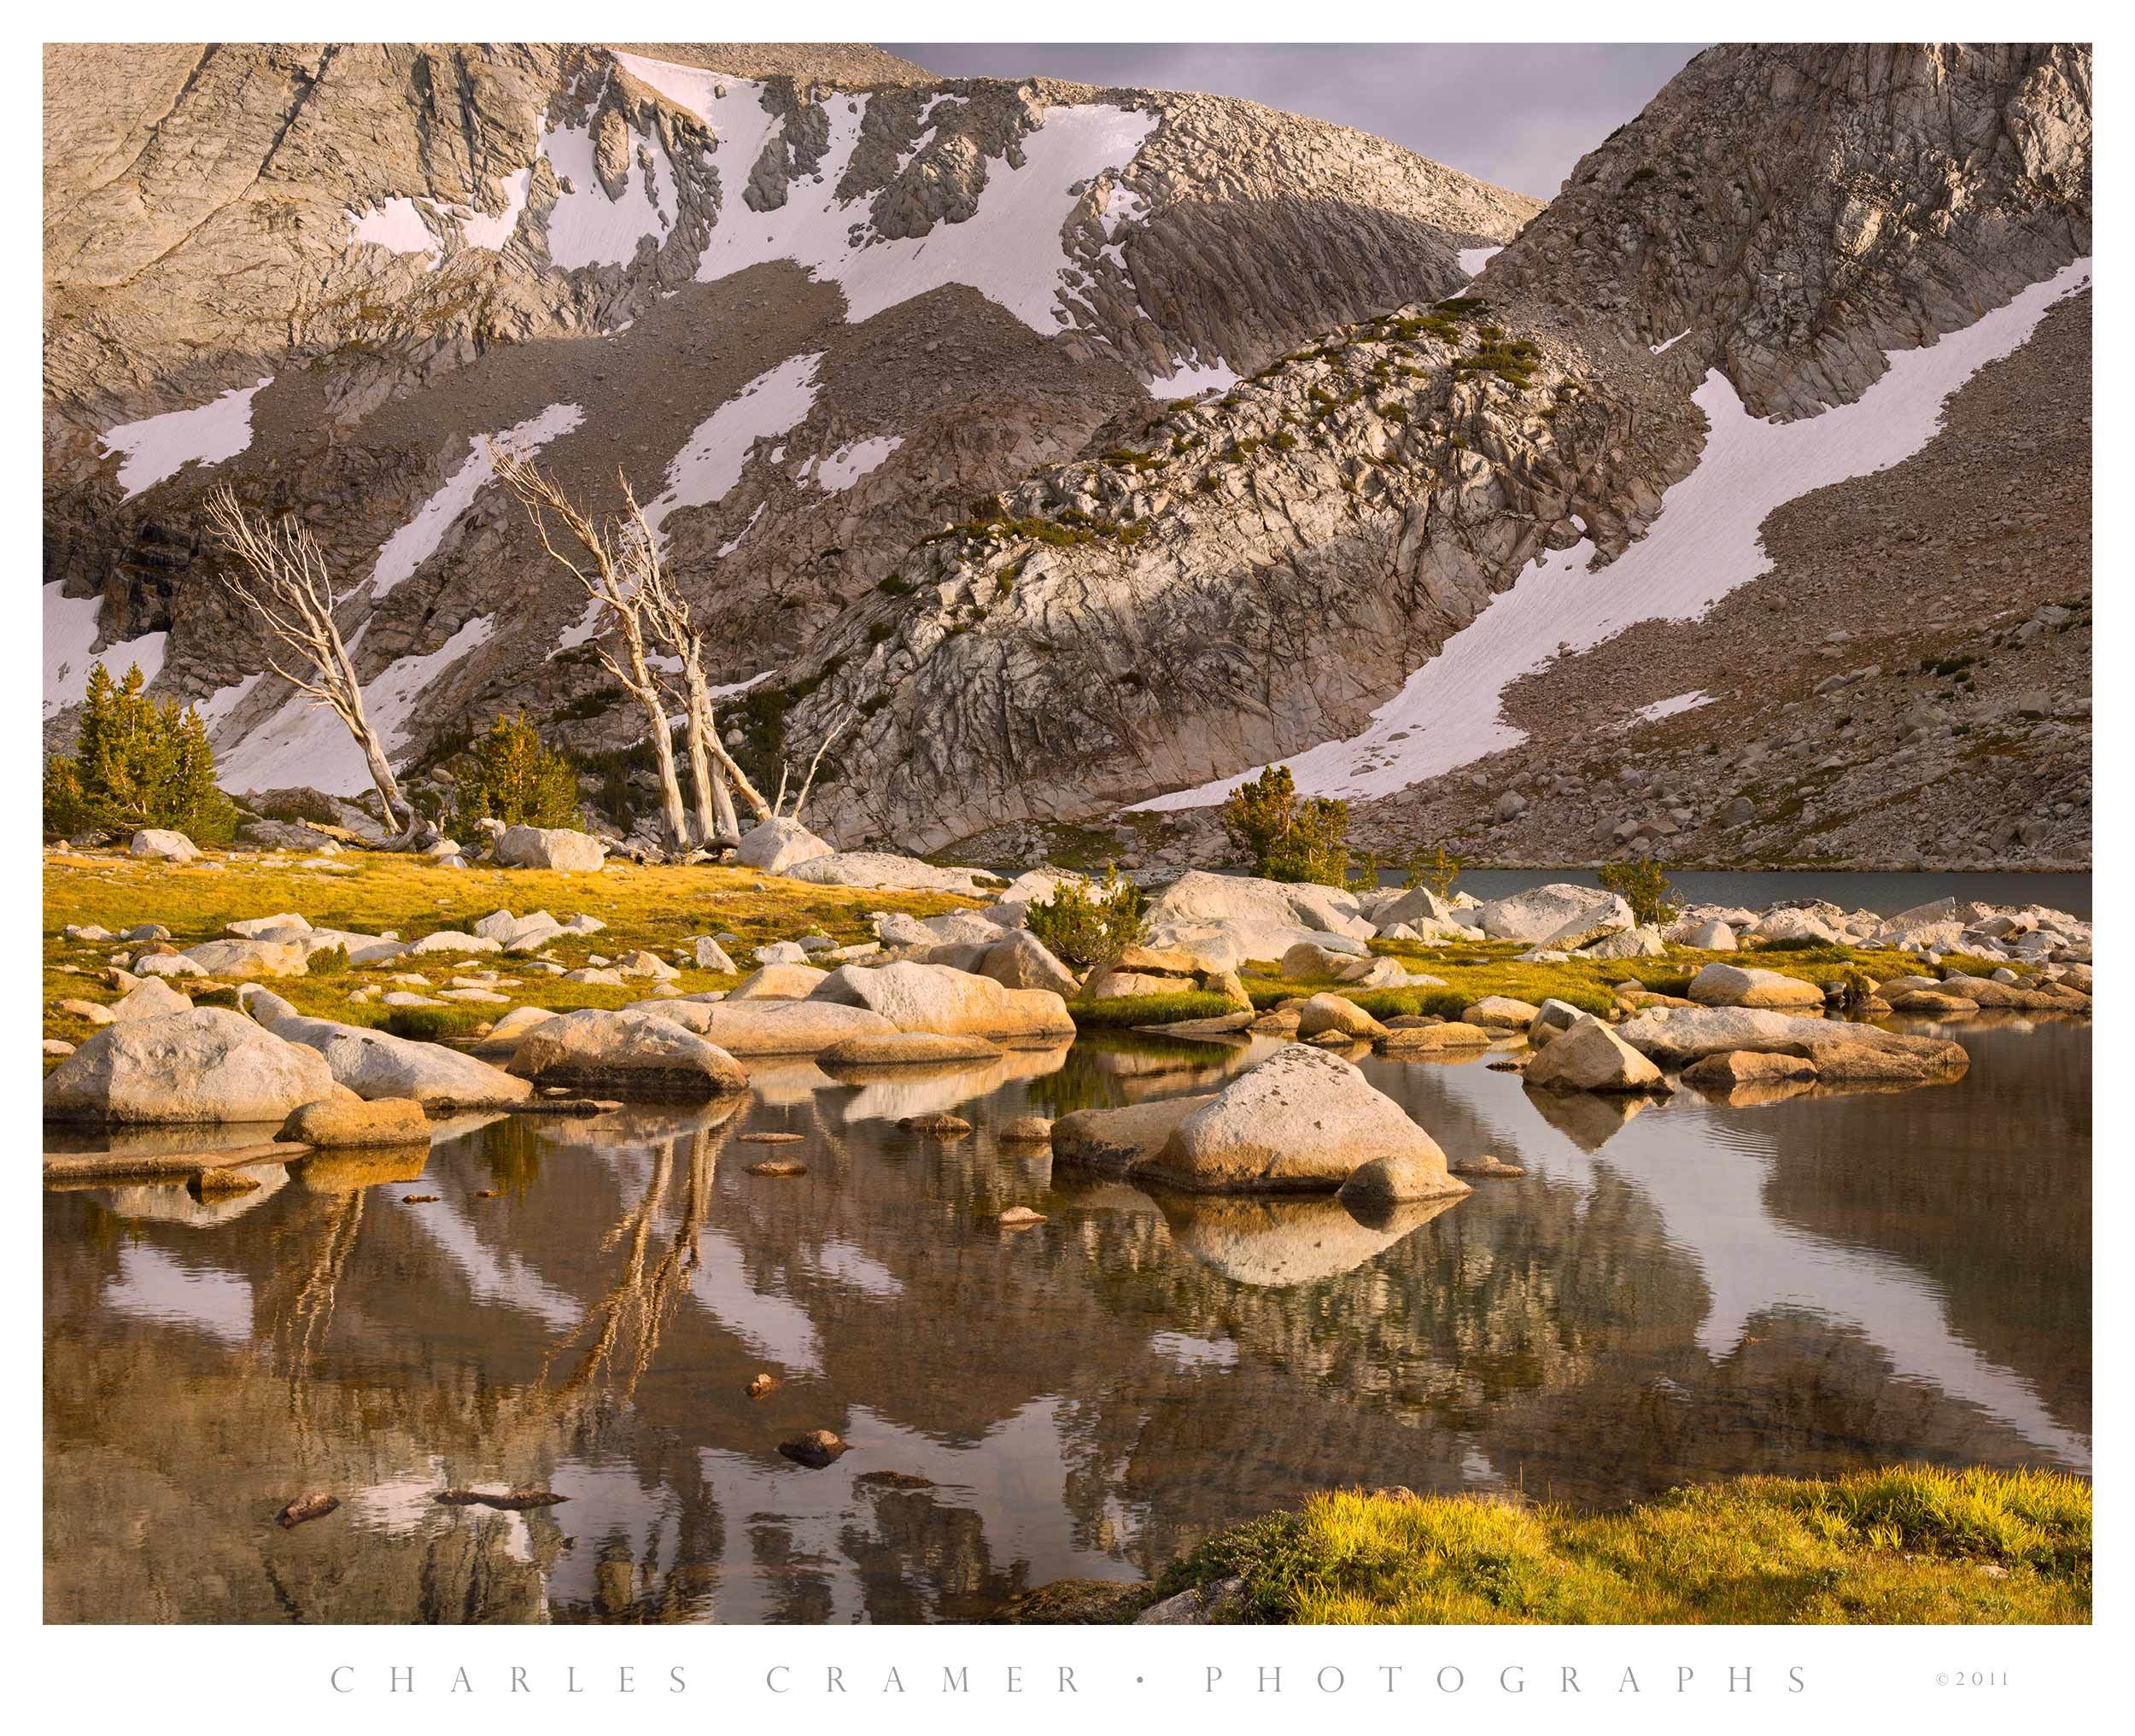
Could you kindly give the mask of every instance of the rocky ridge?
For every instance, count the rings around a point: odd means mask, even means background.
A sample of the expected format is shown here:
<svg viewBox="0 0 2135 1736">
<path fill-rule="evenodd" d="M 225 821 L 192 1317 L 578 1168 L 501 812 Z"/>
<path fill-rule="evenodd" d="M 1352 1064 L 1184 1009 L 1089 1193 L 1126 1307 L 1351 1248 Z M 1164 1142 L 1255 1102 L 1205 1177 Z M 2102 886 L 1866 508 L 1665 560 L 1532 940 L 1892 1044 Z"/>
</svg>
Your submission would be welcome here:
<svg viewBox="0 0 2135 1736">
<path fill-rule="evenodd" d="M 888 58 L 757 45 L 739 58 L 700 45 L 686 62 L 594 47 L 215 47 L 49 51 L 46 184 L 47 720 L 60 739 L 91 659 L 139 660 L 161 691 L 204 704 L 233 786 L 350 787 L 330 739 L 257 670 L 261 653 L 208 581 L 198 509 L 220 482 L 261 510 L 301 508 L 338 572 L 361 579 L 342 621 L 397 755 L 418 761 L 465 722 L 523 698 L 582 748 L 626 746 L 632 730 L 584 649 L 583 598 L 553 578 L 479 462 L 483 435 L 535 447 L 581 496 L 608 505 L 618 464 L 660 515 L 671 561 L 713 629 L 717 675 L 738 682 L 782 664 L 810 629 L 881 577 L 919 536 L 1160 391 L 1223 382 L 1334 323 L 1465 282 L 1460 252 L 1506 240 L 1535 206 L 1358 133 L 1220 98 L 1030 81 L 933 80 Z"/>
<path fill-rule="evenodd" d="M 1465 511 L 1407 518 L 1392 550 L 1333 500 L 1408 441 L 1410 401 L 1360 400 L 1337 463 L 1301 479 L 1256 451 L 1242 511 L 1168 537 L 1160 497 L 1147 550 L 1040 550 L 1055 605 L 1044 617 L 945 593 L 938 640 L 854 676 L 855 619 L 811 647 L 803 681 L 822 686 L 802 721 L 820 734 L 857 707 L 847 790 L 829 793 L 837 827 L 945 842 L 965 810 L 1013 817 L 968 843 L 1011 861 L 1038 842 L 1044 821 L 1097 820 L 1155 791 L 1215 779 L 1349 736 L 1538 552 L 1591 541 L 1597 573 L 1655 521 L 1660 494 L 1702 461 L 1699 420 L 1797 416 L 1857 401 L 1890 371 L 1889 357 L 1962 328 L 2085 257 L 2091 242 L 2087 50 L 1938 47 L 1711 50 L 1575 170 L 1564 194 L 1485 266 L 1471 289 L 1530 369 L 1574 368 L 1582 418 L 1608 456 L 1540 527 L 1532 499 L 1479 491 Z M 1430 766 L 1395 795 L 1364 792 L 1358 839 L 1391 852 L 1451 836 L 1489 861 L 1579 862 L 1644 848 L 1692 861 L 1873 860 L 1953 865 L 2082 861 L 2087 855 L 2087 424 L 2066 415 L 2065 399 L 2087 401 L 2087 368 L 2072 359 L 2079 298 L 2038 341 L 1958 392 L 1942 435 L 1895 473 L 1855 475 L 1786 502 L 1759 527 L 1776 570 L 1678 619 L 1631 623 L 1505 689 L 1458 693 L 1486 727 L 1499 707 L 1531 738 L 1512 756 L 1488 757 L 1489 734 L 1450 773 Z M 1132 855 L 1158 866 L 1212 859 L 1207 809 L 1166 819 L 1132 815 Z M 1524 390 L 1496 402 L 1485 453 L 1561 440 Z M 1074 465 L 1004 496 L 1003 511 L 1089 511 Z M 1259 381 L 1198 415 L 1239 419 L 1238 442 L 1269 434 Z M 1626 767 L 1620 800 L 1594 790 L 1595 763 L 1664 743 L 1666 769 Z M 1739 704 L 1712 707 L 1747 620 L 1760 622 Z M 2023 652 L 1998 663 L 2021 685 L 1986 695 L 1978 634 Z M 1886 665 L 1829 666 L 1863 640 L 1921 679 L 1894 681 Z M 1416 594 L 1416 567 L 1458 572 L 1461 601 Z M 1936 493 L 1956 482 L 1971 534 L 1953 537 Z M 1580 669 L 1615 674 L 1582 704 L 1562 703 Z M 1803 593 L 1816 597 L 1822 643 L 1801 643 Z M 1466 365 L 1488 378 L 1490 342 L 1476 333 Z M 937 728 L 960 745 L 955 764 L 933 757 Z M 1803 707 L 1866 680 L 1862 700 Z M 1664 686 L 1648 667 L 1660 645 L 1674 673 Z M 1824 741 L 1827 710 L 1851 744 Z"/>
</svg>

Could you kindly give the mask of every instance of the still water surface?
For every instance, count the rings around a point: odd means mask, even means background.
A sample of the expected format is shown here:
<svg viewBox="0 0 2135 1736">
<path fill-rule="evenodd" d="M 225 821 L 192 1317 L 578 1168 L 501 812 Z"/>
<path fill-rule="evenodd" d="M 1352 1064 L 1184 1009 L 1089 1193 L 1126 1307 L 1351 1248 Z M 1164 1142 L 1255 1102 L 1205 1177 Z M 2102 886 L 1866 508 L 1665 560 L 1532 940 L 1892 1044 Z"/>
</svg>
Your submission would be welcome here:
<svg viewBox="0 0 2135 1736">
<path fill-rule="evenodd" d="M 55 1622 L 899 1621 L 983 1618 L 1017 1590 L 1060 1576 L 1142 1577 L 1218 1528 L 1337 1484 L 1525 1491 L 1599 1506 L 1738 1472 L 1822 1473 L 1897 1459 L 2090 1468 L 2090 1033 L 2087 1025 L 1986 1020 L 1946 1027 L 1974 1055 L 1957 1085 L 1728 1106 L 1687 1092 L 1652 1108 L 1536 1092 L 1480 1063 L 1362 1061 L 1458 1160 L 1489 1150 L 1528 1169 L 1448 1207 L 1364 1223 L 1332 1201 L 1193 1201 L 1075 1178 L 992 1135 L 1009 1118 L 1210 1088 L 1261 1049 L 1093 1040 L 962 1072 L 838 1083 L 806 1063 L 768 1069 L 738 1110 L 464 1122 L 411 1160 L 315 1160 L 227 1204 L 200 1205 L 178 1187 L 100 1187 L 45 1195 L 46 1610 Z M 437 1505 L 442 1488 L 549 1486 L 569 1501 L 526 1514 Z M 775 1444 L 819 1426 L 853 1443 L 828 1470 L 791 1464 Z M 285 1534 L 272 1522 L 284 1500 L 318 1488 L 341 1497 L 340 1511 Z M 911 1137 L 897 1118 L 954 1108 L 978 1130 L 951 1144 Z M 748 1164 L 797 1154 L 804 1179 L 751 1178 Z M 763 1126 L 802 1132 L 803 1144 L 767 1147 L 734 1136 Z M 992 1221 L 1018 1203 L 1049 1214 L 1020 1233 Z M 760 1369 L 783 1381 L 767 1400 L 743 1396 Z"/>
</svg>

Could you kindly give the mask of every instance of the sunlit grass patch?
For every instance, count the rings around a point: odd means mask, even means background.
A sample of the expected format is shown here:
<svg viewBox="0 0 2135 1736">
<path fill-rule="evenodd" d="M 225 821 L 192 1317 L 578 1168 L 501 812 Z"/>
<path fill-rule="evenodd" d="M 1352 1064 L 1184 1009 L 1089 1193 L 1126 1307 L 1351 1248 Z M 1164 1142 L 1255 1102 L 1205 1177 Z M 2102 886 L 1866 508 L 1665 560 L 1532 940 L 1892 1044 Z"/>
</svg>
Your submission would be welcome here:
<svg viewBox="0 0 2135 1736">
<path fill-rule="evenodd" d="M 872 911 L 933 915 L 975 902 L 953 895 L 820 886 L 744 869 L 611 863 L 596 874 L 483 868 L 447 870 L 418 856 L 352 851 L 336 859 L 355 872 L 307 869 L 231 854 L 217 868 L 143 862 L 125 856 L 54 854 L 44 859 L 44 1033 L 79 1043 L 94 1032 L 88 1021 L 56 1010 L 61 999 L 109 1002 L 117 995 L 103 983 L 106 960 L 120 943 L 77 943 L 64 937 L 66 926 L 97 925 L 120 935 L 140 922 L 161 922 L 180 949 L 221 936 L 231 921 L 294 911 L 317 926 L 372 933 L 392 930 L 406 941 L 469 925 L 500 908 L 523 915 L 544 908 L 560 919 L 588 913 L 608 925 L 595 935 L 560 935 L 544 950 L 569 967 L 645 949 L 675 964 L 676 950 L 699 934 L 732 932 L 743 938 L 728 950 L 746 970 L 757 945 L 821 931 L 842 944 L 873 939 Z M 453 976 L 492 970 L 521 980 L 506 991 L 515 1003 L 558 1008 L 618 1006 L 651 993 L 651 980 L 636 978 L 623 986 L 573 983 L 527 970 L 523 959 L 490 953 L 424 955 L 325 974 L 272 979 L 271 986 L 301 1011 L 354 1023 L 380 1023 L 391 1009 L 348 1001 L 350 991 L 413 972 L 441 988 Z M 686 993 L 730 985 L 736 977 L 699 970 L 684 964 L 676 985 Z"/>
<path fill-rule="evenodd" d="M 2089 1483 L 2062 1474 L 1895 1466 L 1823 1481 L 1758 1477 L 1681 1491 L 1622 1511 L 1595 1516 L 1467 1496 L 1430 1499 L 1348 1491 L 1313 1496 L 1298 1512 L 1275 1515 L 1220 1534 L 1164 1575 L 1153 1598 L 1224 1578 L 1241 1578 L 1252 1619 L 1290 1623 L 2083 1622 L 2091 1619 L 2091 1493 Z"/>
</svg>

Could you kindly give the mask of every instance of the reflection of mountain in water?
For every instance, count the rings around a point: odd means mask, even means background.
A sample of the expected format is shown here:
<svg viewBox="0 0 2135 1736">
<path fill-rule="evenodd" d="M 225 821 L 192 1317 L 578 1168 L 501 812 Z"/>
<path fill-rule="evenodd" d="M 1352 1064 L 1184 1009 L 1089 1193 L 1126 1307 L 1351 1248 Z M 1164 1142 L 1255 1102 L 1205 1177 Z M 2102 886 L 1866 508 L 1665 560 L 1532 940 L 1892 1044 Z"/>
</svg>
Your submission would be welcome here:
<svg viewBox="0 0 2135 1736">
<path fill-rule="evenodd" d="M 1365 1224 L 1334 1201 L 1180 1201 L 1050 1173 L 1044 1152 L 996 1145 L 990 1129 L 1011 1115 L 1211 1088 L 1241 1060 L 1202 1044 L 1105 1045 L 856 1086 L 783 1067 L 739 1110 L 500 1120 L 445 1130 L 407 1205 L 407 1158 L 319 1165 L 222 1219 L 180 1207 L 178 1189 L 97 1189 L 47 1196 L 48 1613 L 53 1620 L 919 1620 L 982 1614 L 1019 1587 L 1059 1575 L 1146 1572 L 1220 1524 L 1351 1482 L 1442 1490 L 1507 1482 L 1591 1504 L 1746 1470 L 1807 1473 L 1903 1457 L 2004 1464 L 2088 1461 L 2087 1121 L 2041 1118 L 2037 1079 L 2076 1106 L 2087 1089 L 2087 1032 L 1982 1043 L 1968 1080 L 1948 1089 L 1736 1110 L 1682 1096 L 1605 1129 L 1552 1120 L 1563 1106 L 1485 1068 L 1367 1062 L 1457 1160 L 1493 1149 L 1530 1170 L 1446 1207 Z M 545 1483 L 571 1499 L 523 1515 L 436 1506 L 437 1488 Z M 752 1178 L 746 1125 L 803 1131 L 805 1178 Z M 956 1110 L 979 1131 L 946 1144 L 906 1137 L 886 1118 L 901 1102 Z M 775 1443 L 822 1425 L 854 1443 L 829 1470 L 789 1464 Z M 284 1534 L 269 1522 L 292 1493 L 317 1486 L 342 1493 L 344 1511 Z M 1038 1230 L 1005 1234 L 991 1220 L 1019 1202 L 1048 1213 Z M 741 1389 L 763 1367 L 784 1382 L 760 1403 Z M 2008 1171 L 2010 1149 L 2027 1151 L 2032 1189 Z"/>
</svg>

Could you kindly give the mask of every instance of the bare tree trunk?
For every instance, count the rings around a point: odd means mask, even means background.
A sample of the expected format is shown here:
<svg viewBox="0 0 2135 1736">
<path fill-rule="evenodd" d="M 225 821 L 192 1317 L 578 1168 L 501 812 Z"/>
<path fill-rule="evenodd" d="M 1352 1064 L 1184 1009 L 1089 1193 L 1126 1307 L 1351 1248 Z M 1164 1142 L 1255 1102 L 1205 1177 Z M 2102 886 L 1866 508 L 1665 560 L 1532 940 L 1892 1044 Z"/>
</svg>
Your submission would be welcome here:
<svg viewBox="0 0 2135 1736">
<path fill-rule="evenodd" d="M 289 666 L 271 655 L 267 667 L 314 703 L 326 704 L 340 717 L 364 755 L 370 776 L 381 798 L 387 829 L 403 828 L 395 843 L 406 845 L 423 830 L 419 818 L 401 793 L 383 744 L 366 716 L 361 686 L 335 618 L 338 599 L 323 555 L 307 527 L 291 517 L 257 525 L 247 516 L 232 490 L 225 487 L 210 496 L 206 513 L 214 535 L 245 569 L 243 576 L 225 574 L 224 587 L 246 607 L 254 623 L 289 658 Z"/>
<path fill-rule="evenodd" d="M 597 651 L 603 667 L 637 701 L 646 718 L 660 787 L 664 843 L 671 851 L 687 848 L 692 837 L 680 788 L 664 688 L 647 662 L 643 628 L 644 619 L 665 585 L 656 539 L 643 517 L 627 479 L 620 478 L 629 517 L 596 523 L 571 501 L 554 479 L 543 474 L 529 459 L 492 444 L 487 448 L 497 474 L 524 506 L 547 552 L 574 574 L 590 599 L 605 611 L 625 653 L 620 660 L 602 646 Z M 548 522 L 551 516 L 562 524 L 589 562 L 582 567 L 553 541 Z"/>
</svg>

